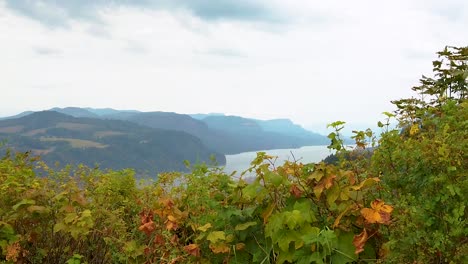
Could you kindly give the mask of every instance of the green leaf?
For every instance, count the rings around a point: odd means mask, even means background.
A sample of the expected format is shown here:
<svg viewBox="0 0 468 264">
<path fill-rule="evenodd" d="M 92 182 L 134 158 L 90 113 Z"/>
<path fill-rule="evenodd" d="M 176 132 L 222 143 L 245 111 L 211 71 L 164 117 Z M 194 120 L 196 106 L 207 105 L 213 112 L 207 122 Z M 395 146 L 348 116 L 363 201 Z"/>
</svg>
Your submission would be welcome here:
<svg viewBox="0 0 468 264">
<path fill-rule="evenodd" d="M 302 199 L 300 200 L 295 202 L 293 209 L 301 212 L 302 216 L 307 223 L 311 223 L 314 221 L 316 221 L 316 218 L 312 210 L 311 211 L 312 206 L 311 201 L 307 199 Z"/>
<path fill-rule="evenodd" d="M 326 197 L 328 205 L 330 206 L 336 201 L 340 194 L 340 189 L 338 185 L 336 184 L 335 184 L 327 190 Z"/>
<path fill-rule="evenodd" d="M 257 225 L 257 223 L 255 222 L 248 222 L 244 223 L 236 225 L 235 229 L 236 231 L 240 231 L 245 230 L 250 227 L 253 226 Z"/>
<path fill-rule="evenodd" d="M 320 233 L 320 228 L 310 226 L 306 228 L 302 230 L 301 230 L 303 234 L 302 233 L 301 239 L 305 242 L 303 243 L 310 244 L 316 242 L 318 237 Z"/>
<path fill-rule="evenodd" d="M 355 252 L 355 247 L 352 242 L 353 242 L 354 234 L 351 232 L 343 233 L 345 232 L 334 232 L 337 233 L 338 238 L 336 246 L 335 250 L 334 248 L 334 253 L 331 257 L 332 264 L 333 263 L 339 263 L 337 264 L 343 263 L 343 264 L 352 262 L 357 260 L 357 255 L 353 252 Z"/>
<path fill-rule="evenodd" d="M 266 178 L 276 187 L 280 186 L 283 182 L 283 177 L 280 175 L 276 173 L 274 173 L 270 171 L 269 170 L 266 174 Z"/>
<path fill-rule="evenodd" d="M 294 210 L 291 212 L 284 212 L 285 218 L 285 223 L 291 230 L 295 228 L 296 226 L 301 225 L 304 223 L 304 219 L 302 216 L 301 212 L 298 210 Z"/>
<path fill-rule="evenodd" d="M 25 205 L 34 205 L 35 203 L 35 201 L 30 199 L 23 199 L 12 207 L 13 210 L 16 211 L 22 206 Z"/>
<path fill-rule="evenodd" d="M 66 229 L 66 226 L 62 223 L 56 223 L 53 228 L 53 232 L 56 233 L 58 232 Z"/>
</svg>

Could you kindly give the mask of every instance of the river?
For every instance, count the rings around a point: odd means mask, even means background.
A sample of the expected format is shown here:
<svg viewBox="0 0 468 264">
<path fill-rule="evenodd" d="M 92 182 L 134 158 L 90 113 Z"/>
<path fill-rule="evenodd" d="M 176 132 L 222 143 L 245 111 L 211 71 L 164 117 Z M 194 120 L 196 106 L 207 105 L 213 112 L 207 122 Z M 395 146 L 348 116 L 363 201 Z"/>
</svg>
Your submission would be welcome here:
<svg viewBox="0 0 468 264">
<path fill-rule="evenodd" d="M 293 161 L 295 160 L 305 164 L 306 163 L 319 162 L 332 153 L 330 149 L 328 149 L 326 145 L 321 146 L 305 146 L 300 148 L 294 149 L 284 149 L 262 150 L 269 155 L 278 156 L 275 164 L 280 165 L 286 160 Z M 234 171 L 239 172 L 235 175 L 239 174 L 250 167 L 250 163 L 253 161 L 256 156 L 256 153 L 261 151 L 256 151 L 252 152 L 246 152 L 238 154 L 232 155 L 226 155 L 226 161 L 225 172 L 230 173 Z"/>
</svg>

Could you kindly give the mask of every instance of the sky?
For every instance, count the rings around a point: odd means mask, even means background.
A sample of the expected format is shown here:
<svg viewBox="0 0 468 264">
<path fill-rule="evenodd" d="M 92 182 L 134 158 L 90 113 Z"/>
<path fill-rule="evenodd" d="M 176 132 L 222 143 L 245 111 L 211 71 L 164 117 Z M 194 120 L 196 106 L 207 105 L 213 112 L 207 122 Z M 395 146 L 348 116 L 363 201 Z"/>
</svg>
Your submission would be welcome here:
<svg viewBox="0 0 468 264">
<path fill-rule="evenodd" d="M 35 111 L 67 106 L 164 111 L 182 113 L 204 113 L 215 112 L 261 119 L 288 118 L 306 128 L 325 133 L 327 124 L 337 120 L 347 121 L 349 127 L 358 129 L 375 126 L 376 122 L 384 119 L 382 112 L 395 110 L 389 101 L 412 96 L 411 87 L 416 86 L 422 74 L 430 75 L 435 54 L 447 45 L 464 46 L 468 45 L 468 0 L 405 0 L 383 1 L 359 0 L 350 1 L 280 0 L 69 0 L 0 0 L 0 116 L 10 116 L 26 110 Z"/>
</svg>

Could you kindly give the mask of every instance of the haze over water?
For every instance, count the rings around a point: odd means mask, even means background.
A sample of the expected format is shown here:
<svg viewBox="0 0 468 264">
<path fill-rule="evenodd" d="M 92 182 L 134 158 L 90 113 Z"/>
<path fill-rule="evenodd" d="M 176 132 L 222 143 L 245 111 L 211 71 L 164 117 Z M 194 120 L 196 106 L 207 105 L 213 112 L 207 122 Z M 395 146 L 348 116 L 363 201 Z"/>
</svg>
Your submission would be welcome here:
<svg viewBox="0 0 468 264">
<path fill-rule="evenodd" d="M 328 149 L 326 145 L 321 146 L 307 146 L 295 149 L 285 149 L 263 150 L 269 155 L 278 157 L 274 165 L 282 165 L 286 161 L 293 161 L 295 160 L 302 163 L 306 163 L 319 162 L 332 153 L 331 149 Z M 237 171 L 236 175 L 240 175 L 240 173 L 244 171 L 250 167 L 250 163 L 254 160 L 256 156 L 259 151 L 247 152 L 233 155 L 226 155 L 226 160 L 225 173 L 232 173 L 233 171 Z"/>
</svg>

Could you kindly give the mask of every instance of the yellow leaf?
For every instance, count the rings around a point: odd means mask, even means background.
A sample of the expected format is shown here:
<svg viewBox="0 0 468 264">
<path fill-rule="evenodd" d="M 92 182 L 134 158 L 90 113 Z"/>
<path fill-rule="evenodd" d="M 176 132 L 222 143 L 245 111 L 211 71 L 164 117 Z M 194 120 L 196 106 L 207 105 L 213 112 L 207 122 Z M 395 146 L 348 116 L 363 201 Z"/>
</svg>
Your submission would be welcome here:
<svg viewBox="0 0 468 264">
<path fill-rule="evenodd" d="M 254 226 L 258 224 L 255 222 L 247 222 L 245 223 L 244 223 L 236 225 L 235 229 L 236 231 L 240 231 L 245 230 L 251 226 Z"/>
<path fill-rule="evenodd" d="M 211 223 L 208 223 L 202 226 L 197 228 L 197 230 L 204 232 L 205 232 L 210 228 L 212 227 Z"/>
<path fill-rule="evenodd" d="M 336 228 L 339 224 L 341 220 L 341 219 L 350 209 L 355 208 L 355 205 L 349 205 L 344 211 L 340 213 L 338 217 L 336 218 L 332 227 L 334 228 L 332 229 Z"/>
<path fill-rule="evenodd" d="M 413 124 L 410 129 L 410 135 L 412 136 L 418 133 L 419 131 L 419 125 L 417 124 Z"/>
<path fill-rule="evenodd" d="M 225 233 L 222 231 L 211 231 L 207 237 L 207 241 L 208 240 L 213 243 L 215 243 L 220 240 L 223 240 L 223 242 L 226 238 Z"/>
<path fill-rule="evenodd" d="M 363 188 L 363 187 L 367 187 L 372 185 L 373 184 L 377 182 L 380 182 L 380 179 L 376 177 L 372 178 L 369 178 L 365 180 L 358 185 L 356 186 L 352 186 L 351 189 L 355 190 L 359 190 Z"/>
</svg>

